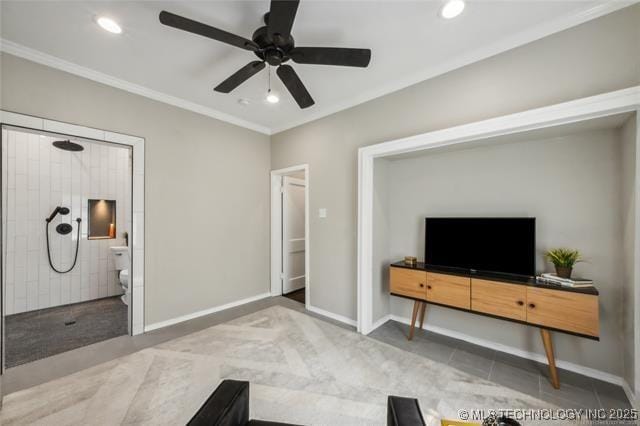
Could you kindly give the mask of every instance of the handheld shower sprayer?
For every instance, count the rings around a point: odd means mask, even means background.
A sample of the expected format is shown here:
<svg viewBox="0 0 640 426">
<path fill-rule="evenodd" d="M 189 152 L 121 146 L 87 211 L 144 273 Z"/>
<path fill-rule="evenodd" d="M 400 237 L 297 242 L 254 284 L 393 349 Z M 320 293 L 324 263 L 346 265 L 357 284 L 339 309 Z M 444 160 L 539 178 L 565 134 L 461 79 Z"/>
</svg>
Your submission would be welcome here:
<svg viewBox="0 0 640 426">
<path fill-rule="evenodd" d="M 57 215 L 57 214 L 66 215 L 70 212 L 69 208 L 65 207 L 57 206 L 53 211 L 50 216 L 46 219 L 45 219 L 47 223 L 51 222 Z"/>
<path fill-rule="evenodd" d="M 73 263 L 69 269 L 65 270 L 58 270 L 53 264 L 51 256 L 49 237 L 49 224 L 58 214 L 62 215 L 66 215 L 70 213 L 69 208 L 60 206 L 57 206 L 53 211 L 48 218 L 45 219 L 46 223 L 46 238 L 48 259 L 51 268 L 58 273 L 66 273 L 71 271 L 75 267 L 77 260 L 79 248 L 80 234 L 80 228 L 81 218 L 76 218 L 77 226 L 77 237 L 75 254 Z M 56 231 L 61 235 L 66 235 L 72 232 L 73 228 L 71 224 L 67 223 L 61 223 L 56 226 Z"/>
</svg>

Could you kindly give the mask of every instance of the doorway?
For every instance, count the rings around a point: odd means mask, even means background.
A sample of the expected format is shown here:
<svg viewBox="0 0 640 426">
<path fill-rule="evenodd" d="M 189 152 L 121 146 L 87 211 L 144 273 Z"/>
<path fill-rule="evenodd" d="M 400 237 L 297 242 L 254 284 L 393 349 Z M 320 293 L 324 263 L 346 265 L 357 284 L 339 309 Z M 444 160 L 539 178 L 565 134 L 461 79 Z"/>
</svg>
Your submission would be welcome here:
<svg viewBox="0 0 640 426">
<path fill-rule="evenodd" d="M 128 273 L 130 269 L 128 246 L 132 213 L 132 147 L 37 130 L 2 126 L 2 246 L 4 342 L 4 368 L 11 368 L 114 337 L 129 334 L 130 324 Z M 123 264 L 115 254 L 127 259 Z"/>
<path fill-rule="evenodd" d="M 309 213 L 309 195 L 308 168 L 306 164 L 283 169 L 271 171 L 271 202 L 272 206 L 271 223 L 271 296 L 284 296 L 308 307 L 310 295 L 309 282 Z"/>
<path fill-rule="evenodd" d="M 89 143 L 91 146 L 105 144 L 109 146 L 117 146 L 128 150 L 131 156 L 129 173 L 130 179 L 130 193 L 131 213 L 127 216 L 129 233 L 127 238 L 129 259 L 126 263 L 129 267 L 127 279 L 129 283 L 128 315 L 127 322 L 128 329 L 126 334 L 133 335 L 142 334 L 145 326 L 144 321 L 144 239 L 144 194 L 145 170 L 144 151 L 145 139 L 141 137 L 108 131 L 19 113 L 0 110 L 1 142 L 7 141 L 9 129 L 46 136 L 55 136 L 61 148 L 60 154 L 78 152 L 74 150 L 74 144 L 69 142 Z M 4 392 L 2 387 L 4 376 L 6 372 L 5 367 L 7 345 L 6 338 L 6 320 L 8 299 L 6 285 L 10 273 L 4 260 L 7 255 L 9 242 L 13 240 L 15 249 L 15 236 L 10 235 L 9 230 L 4 223 L 0 228 L 0 253 L 2 253 L 0 264 L 1 285 L 0 298 L 0 361 L 0 409 Z M 54 207 L 45 213 L 47 220 L 50 216 L 54 221 L 51 225 L 51 251 L 56 269 L 64 268 L 67 260 L 55 259 L 54 253 L 58 248 L 58 244 L 54 240 L 55 235 L 62 237 L 57 228 L 62 217 L 66 219 L 67 225 L 60 228 L 67 237 L 78 234 L 73 219 L 81 218 L 83 225 L 90 221 L 83 210 L 80 217 L 70 206 L 73 202 L 73 196 L 72 202 Z M 22 380 L 22 376 L 44 376 L 50 371 L 48 361 L 54 358 L 42 358 L 34 370 L 30 369 L 30 363 L 11 370 L 15 373 L 14 380 Z M 8 213 L 7 208 L 11 203 L 8 189 L 3 186 L 9 184 L 9 168 L 4 159 L 0 164 L 0 172 L 2 208 L 3 216 Z M 34 206 L 36 198 L 34 193 L 28 194 L 29 189 L 36 190 L 34 179 L 31 187 L 27 179 L 27 191 L 26 202 L 28 210 L 30 202 Z M 33 221 L 44 228 L 46 222 L 42 216 L 27 216 L 29 221 Z M 27 172 L 36 170 L 34 162 L 29 160 L 26 165 Z M 24 206 L 26 198 L 16 199 L 12 196 L 12 203 Z M 31 284 L 31 294 L 40 294 L 40 288 Z M 35 150 L 31 150 L 32 156 L 27 159 L 35 160 Z M 29 269 L 26 274 L 34 274 L 36 269 Z M 73 306 L 74 314 L 78 314 L 78 308 Z M 23 161 L 20 166 L 23 170 L 25 165 Z M 119 227 L 114 227 L 117 235 Z M 14 293 L 16 288 L 14 275 Z M 46 266 L 51 266 L 45 259 Z M 90 206 L 86 205 L 88 214 Z M 24 149 L 24 145 L 20 145 L 20 149 Z M 27 239 L 27 247 L 31 243 Z M 70 245 L 68 240 L 64 246 Z M 18 183 L 16 179 L 12 186 Z M 67 232 L 70 226 L 72 232 Z M 96 233 L 101 234 L 99 228 Z M 13 259 L 15 268 L 15 255 Z M 112 164 L 110 159 L 107 164 Z M 29 146 L 26 153 L 29 154 Z M 43 177 L 42 182 L 47 181 Z M 58 260 L 63 261 L 59 265 Z M 54 212 L 58 213 L 52 217 Z"/>
</svg>

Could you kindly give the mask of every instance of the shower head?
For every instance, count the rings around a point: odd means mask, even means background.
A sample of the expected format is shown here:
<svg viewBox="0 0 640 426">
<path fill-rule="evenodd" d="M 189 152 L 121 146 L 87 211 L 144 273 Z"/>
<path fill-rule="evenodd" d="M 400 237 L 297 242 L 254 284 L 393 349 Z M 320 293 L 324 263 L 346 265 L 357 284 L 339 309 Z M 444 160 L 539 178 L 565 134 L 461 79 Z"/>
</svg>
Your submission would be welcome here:
<svg viewBox="0 0 640 426">
<path fill-rule="evenodd" d="M 53 142 L 53 146 L 62 150 L 79 152 L 84 150 L 83 146 L 76 143 L 72 142 L 69 140 L 62 140 L 60 141 L 55 141 Z"/>
<path fill-rule="evenodd" d="M 66 215 L 70 212 L 69 208 L 65 207 L 57 206 L 53 211 L 50 216 L 46 219 L 46 222 L 50 222 L 54 219 L 57 214 Z"/>
</svg>

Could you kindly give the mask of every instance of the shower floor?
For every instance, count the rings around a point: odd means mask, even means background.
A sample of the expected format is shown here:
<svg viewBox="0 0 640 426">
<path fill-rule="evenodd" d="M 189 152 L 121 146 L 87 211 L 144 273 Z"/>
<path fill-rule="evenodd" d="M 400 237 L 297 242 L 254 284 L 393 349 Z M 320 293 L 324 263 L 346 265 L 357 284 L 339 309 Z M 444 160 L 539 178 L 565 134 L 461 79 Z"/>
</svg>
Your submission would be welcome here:
<svg viewBox="0 0 640 426">
<path fill-rule="evenodd" d="M 128 309 L 118 296 L 17 314 L 5 317 L 6 346 L 5 359 L 5 366 L 9 368 L 47 357 L 128 333 Z"/>
</svg>

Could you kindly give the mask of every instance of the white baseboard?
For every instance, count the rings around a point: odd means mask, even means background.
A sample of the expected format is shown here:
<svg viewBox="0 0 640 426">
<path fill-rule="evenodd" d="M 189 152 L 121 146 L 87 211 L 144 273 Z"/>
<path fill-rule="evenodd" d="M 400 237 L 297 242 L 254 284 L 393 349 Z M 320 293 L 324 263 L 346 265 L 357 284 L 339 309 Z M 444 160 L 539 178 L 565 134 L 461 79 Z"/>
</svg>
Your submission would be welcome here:
<svg viewBox="0 0 640 426">
<path fill-rule="evenodd" d="M 626 380 L 623 381 L 625 382 L 621 385 L 623 389 L 633 408 L 640 410 L 640 402 L 636 397 L 630 386 Z"/>
<path fill-rule="evenodd" d="M 144 331 L 147 332 L 166 327 L 203 316 L 228 309 L 263 299 L 271 296 L 270 292 L 265 293 L 254 296 L 236 301 L 223 305 L 199 311 L 189 314 L 156 323 L 145 326 Z"/>
<path fill-rule="evenodd" d="M 337 314 L 309 305 L 306 309 L 317 314 L 324 316 L 351 326 L 356 327 L 357 325 L 356 321 L 344 316 Z"/>
<path fill-rule="evenodd" d="M 387 314 L 389 315 L 384 316 L 373 323 L 371 327 L 371 331 L 369 333 L 365 333 L 368 334 L 378 328 L 384 324 L 388 321 L 392 319 L 392 315 L 391 314 Z"/>
<path fill-rule="evenodd" d="M 538 362 L 548 365 L 548 361 L 545 355 L 520 349 L 462 333 L 441 327 L 425 324 L 424 329 L 439 334 L 470 343 Z M 635 401 L 635 397 L 628 384 L 622 377 L 566 361 L 556 359 L 556 363 L 557 367 L 603 381 L 621 386 L 625 391 L 630 401 Z M 380 319 L 373 325 L 372 330 L 382 325 L 388 320 L 392 320 L 406 324 L 412 323 L 409 318 L 399 316 L 391 314 Z"/>
</svg>

